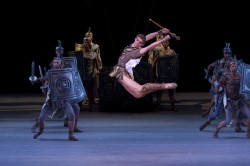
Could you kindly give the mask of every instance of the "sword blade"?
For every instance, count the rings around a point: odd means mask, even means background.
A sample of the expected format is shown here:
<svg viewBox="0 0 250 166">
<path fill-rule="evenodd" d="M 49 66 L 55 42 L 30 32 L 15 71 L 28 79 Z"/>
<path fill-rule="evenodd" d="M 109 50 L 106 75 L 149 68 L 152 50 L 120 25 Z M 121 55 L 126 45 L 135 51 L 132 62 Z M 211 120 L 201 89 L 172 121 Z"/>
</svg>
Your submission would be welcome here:
<svg viewBox="0 0 250 166">
<path fill-rule="evenodd" d="M 40 64 L 39 67 L 39 71 L 41 79 L 42 79 L 43 75 L 42 70 Z"/>
<path fill-rule="evenodd" d="M 32 61 L 31 66 L 31 77 L 30 75 L 29 79 L 32 83 L 36 81 L 37 79 L 35 75 L 35 63 L 36 62 Z"/>
</svg>

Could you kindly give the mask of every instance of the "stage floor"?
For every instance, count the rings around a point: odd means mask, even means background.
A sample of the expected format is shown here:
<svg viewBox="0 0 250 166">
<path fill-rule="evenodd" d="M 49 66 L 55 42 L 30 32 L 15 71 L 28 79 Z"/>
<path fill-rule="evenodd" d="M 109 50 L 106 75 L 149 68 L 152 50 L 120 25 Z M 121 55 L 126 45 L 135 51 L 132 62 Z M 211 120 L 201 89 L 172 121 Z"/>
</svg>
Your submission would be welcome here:
<svg viewBox="0 0 250 166">
<path fill-rule="evenodd" d="M 182 93 L 176 92 L 176 100 L 177 98 L 176 108 L 177 112 L 171 112 L 168 99 L 165 95 L 161 108 L 157 110 L 144 112 L 143 110 L 130 110 L 127 112 L 121 112 L 117 111 L 107 112 L 100 111 L 92 112 L 87 111 L 87 106 L 83 106 L 80 117 L 78 126 L 83 132 L 74 134 L 80 141 L 67 141 L 68 130 L 63 126 L 63 118 L 50 119 L 46 120 L 44 133 L 38 139 L 33 139 L 33 134 L 30 129 L 39 114 L 41 106 L 44 102 L 45 96 L 38 94 L 0 94 L 0 166 L 53 166 L 57 165 L 64 166 L 154 166 L 220 166 L 224 165 L 229 166 L 249 166 L 250 160 L 250 139 L 246 138 L 246 133 L 236 133 L 233 126 L 229 128 L 224 128 L 220 131 L 218 140 L 213 138 L 213 130 L 216 124 L 223 119 L 223 115 L 214 121 L 203 131 L 199 131 L 199 127 L 206 119 L 200 116 L 209 106 L 210 102 L 212 96 L 208 93 Z M 246 131 L 246 126 L 242 128 Z M 98 111 L 98 104 L 96 108 Z"/>
</svg>

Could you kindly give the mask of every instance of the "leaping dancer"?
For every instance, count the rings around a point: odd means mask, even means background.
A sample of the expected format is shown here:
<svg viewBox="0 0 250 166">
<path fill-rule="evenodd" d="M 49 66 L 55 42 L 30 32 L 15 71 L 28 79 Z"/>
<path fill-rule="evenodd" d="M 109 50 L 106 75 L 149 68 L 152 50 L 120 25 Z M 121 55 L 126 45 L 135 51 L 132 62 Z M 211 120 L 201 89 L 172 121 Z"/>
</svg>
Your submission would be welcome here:
<svg viewBox="0 0 250 166">
<path fill-rule="evenodd" d="M 114 66 L 113 71 L 108 75 L 112 77 L 116 77 L 126 90 L 136 98 L 141 98 L 150 93 L 153 92 L 160 90 L 170 89 L 174 89 L 178 86 L 177 85 L 176 83 L 147 83 L 143 85 L 141 85 L 136 82 L 130 77 L 129 73 L 126 69 L 126 64 L 129 60 L 133 59 L 137 59 L 142 57 L 145 56 L 148 51 L 156 47 L 162 43 L 170 39 L 170 35 L 167 35 L 161 40 L 156 41 L 145 47 L 142 46 L 148 41 L 156 37 L 157 35 L 162 34 L 169 34 L 170 30 L 162 27 L 162 29 L 156 32 L 151 33 L 147 35 L 139 34 L 136 36 L 133 43 L 125 47 L 120 56 L 116 65 Z"/>
</svg>

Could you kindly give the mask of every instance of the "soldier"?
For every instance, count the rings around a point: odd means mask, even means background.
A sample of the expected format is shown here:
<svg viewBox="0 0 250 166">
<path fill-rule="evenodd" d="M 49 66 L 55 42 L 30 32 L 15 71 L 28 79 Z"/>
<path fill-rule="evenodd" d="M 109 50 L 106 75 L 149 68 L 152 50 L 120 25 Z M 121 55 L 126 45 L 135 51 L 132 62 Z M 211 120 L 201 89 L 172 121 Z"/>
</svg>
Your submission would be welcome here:
<svg viewBox="0 0 250 166">
<path fill-rule="evenodd" d="M 56 117 L 55 116 L 60 118 L 64 116 L 64 122 L 63 126 L 66 127 L 68 127 L 68 122 L 69 120 L 66 114 L 64 109 L 55 109 L 51 115 L 49 115 L 49 119 L 50 118 Z M 57 57 L 63 60 L 64 48 L 60 40 L 57 40 L 57 44 L 58 44 L 55 49 L 55 57 Z M 47 95 L 48 86 L 45 82 L 47 78 L 45 77 L 38 79 L 39 82 L 43 82 L 43 84 L 40 88 L 45 95 Z M 34 134 L 38 126 L 38 119 L 36 119 L 36 121 L 31 129 L 31 130 Z M 81 132 L 83 131 L 79 129 L 75 126 L 74 132 Z M 54 68 L 53 64 L 53 60 L 50 64 L 52 70 Z M 46 72 L 45 76 L 47 74 Z"/>
<path fill-rule="evenodd" d="M 76 44 L 76 51 L 81 51 L 82 53 L 84 64 L 83 67 L 85 69 L 78 69 L 84 71 L 82 78 L 84 85 L 86 88 L 87 93 L 87 97 L 83 102 L 82 100 L 79 104 L 80 108 L 82 106 L 82 102 L 89 105 L 89 111 L 95 111 L 94 106 L 94 104 L 97 104 L 97 100 L 99 85 L 99 75 L 100 71 L 102 68 L 102 60 L 100 54 L 100 48 L 98 44 L 94 43 L 93 42 L 93 34 L 90 30 L 90 28 L 89 27 L 89 31 L 85 33 L 84 39 L 83 40 L 83 44 Z"/>
<path fill-rule="evenodd" d="M 211 104 L 206 114 L 205 112 L 203 116 L 204 118 L 207 114 L 208 116 L 207 120 L 199 127 L 200 131 L 204 130 L 208 125 L 210 125 L 213 120 L 214 120 L 223 112 L 224 108 L 223 102 L 224 92 L 225 92 L 222 86 L 221 87 L 219 83 L 220 77 L 224 74 L 222 73 L 226 73 L 230 71 L 230 64 L 234 59 L 232 56 L 232 51 L 230 47 L 230 43 L 226 43 L 226 45 L 223 50 L 223 58 L 217 60 L 209 65 L 207 70 L 208 74 L 213 68 L 213 75 L 209 79 L 211 84 L 211 88 L 210 93 L 213 94 L 213 98 L 211 102 Z M 241 127 L 240 125 L 236 125 L 235 132 L 245 132 Z M 239 117 L 238 115 L 239 120 L 243 119 L 242 113 L 239 113 Z M 208 75 L 205 77 L 209 77 Z"/>
<path fill-rule="evenodd" d="M 90 47 L 91 52 L 94 52 L 96 55 L 96 67 L 95 65 L 96 75 L 94 77 L 95 82 L 94 87 L 93 98 L 94 96 L 94 101 L 95 105 L 97 102 L 97 98 L 99 86 L 99 76 L 100 70 L 101 70 L 103 66 L 101 56 L 100 50 L 100 46 L 98 44 L 94 43 L 93 42 L 93 34 L 90 29 L 89 27 L 89 31 L 85 33 L 85 38 L 88 38 L 90 43 L 89 49 Z M 84 50 L 86 48 L 83 48 L 83 52 Z"/>
<path fill-rule="evenodd" d="M 211 124 L 211 122 L 217 118 L 222 112 L 224 110 L 223 99 L 224 95 L 224 91 L 222 87 L 221 86 L 220 88 L 218 83 L 218 87 L 215 87 L 214 89 L 214 93 L 218 94 L 217 95 L 216 101 L 213 101 L 211 108 L 209 109 L 209 113 L 207 119 L 199 128 L 200 131 L 204 130 L 207 126 Z M 225 58 L 225 64 L 224 68 L 220 69 L 220 71 L 216 74 L 221 75 L 216 77 L 218 77 L 220 77 L 222 74 L 230 71 L 230 64 L 233 59 L 234 61 L 233 57 L 229 56 L 228 56 L 226 57 Z M 235 132 L 245 132 L 241 127 L 241 125 L 236 125 Z M 241 121 L 243 118 L 241 111 L 238 116 L 238 117 Z M 219 78 L 218 78 L 218 82 L 219 82 Z M 214 98 L 213 100 L 215 100 Z"/>
<path fill-rule="evenodd" d="M 85 33 L 85 38 L 88 38 L 90 41 L 90 47 L 91 51 L 95 52 L 97 56 L 96 58 L 97 64 L 96 69 L 98 74 L 102 68 L 103 65 L 102 62 L 100 51 L 100 46 L 98 44 L 94 43 L 93 42 L 93 34 L 90 30 L 89 28 L 89 31 Z"/>
<path fill-rule="evenodd" d="M 100 60 L 99 47 L 98 45 L 94 45 L 91 41 L 91 38 L 87 37 L 85 37 L 83 41 L 83 47 L 82 51 L 83 55 L 85 72 L 84 75 L 83 82 L 84 86 L 86 89 L 88 100 L 89 111 L 95 111 L 94 107 L 96 96 L 97 91 L 96 89 L 98 86 L 98 77 L 100 70 L 102 67 L 101 61 Z"/>
<path fill-rule="evenodd" d="M 147 41 L 156 37 L 157 35 L 170 32 L 167 28 L 163 28 L 163 29 L 157 32 L 154 32 L 147 35 L 139 34 L 136 36 L 133 43 L 125 48 L 121 54 L 119 58 L 118 62 L 111 73 L 110 72 L 109 76 L 114 77 L 116 77 L 123 87 L 131 94 L 135 97 L 137 98 L 141 98 L 150 93 L 159 90 L 170 89 L 174 89 L 178 86 L 177 85 L 176 83 L 147 83 L 143 85 L 141 85 L 136 82 L 129 76 L 128 72 L 125 67 L 127 62 L 131 59 L 136 59 L 140 58 L 145 55 L 148 51 L 154 48 L 164 42 L 170 39 L 170 36 L 168 35 L 161 40 L 157 41 L 154 42 L 147 46 L 143 48 L 142 47 L 145 43 Z"/>
<path fill-rule="evenodd" d="M 240 93 L 240 85 L 241 79 L 242 79 L 240 74 L 237 70 L 237 61 L 235 60 L 230 62 L 229 71 L 226 71 L 220 78 L 219 82 L 220 86 L 224 89 L 224 95 L 225 93 L 223 100 L 226 118 L 217 125 L 213 133 L 214 138 L 218 138 L 218 134 L 221 128 L 225 127 L 226 125 L 230 124 L 230 123 L 232 119 L 236 119 L 236 126 L 240 126 L 241 122 L 239 118 L 237 118 L 237 117 L 240 111 L 241 112 L 248 118 L 247 126 L 247 130 L 246 137 L 250 139 L 250 108 L 247 102 L 245 101 Z"/>
<path fill-rule="evenodd" d="M 58 45 L 57 46 L 55 49 L 55 53 L 56 57 L 61 58 L 63 58 L 64 50 L 64 49 L 60 40 L 57 40 Z M 45 84 L 45 80 L 46 82 L 45 78 L 47 77 L 43 77 L 42 74 L 40 79 L 38 79 L 38 82 L 42 82 L 43 85 L 40 88 L 45 96 L 47 93 L 48 85 Z M 33 126 L 32 125 L 31 132 L 32 130 L 33 134 L 38 126 L 38 121 L 36 118 L 36 121 Z M 64 114 L 64 113 L 61 109 L 61 111 L 56 111 L 59 112 L 62 114 Z M 65 121 L 64 120 L 64 126 L 66 127 L 65 125 L 67 125 Z M 51 68 L 53 64 L 50 64 Z M 47 72 L 46 69 L 45 72 Z M 46 76 L 46 73 L 45 74 Z"/>
<path fill-rule="evenodd" d="M 42 134 L 44 130 L 44 126 L 45 120 L 48 116 L 54 113 L 54 110 L 60 109 L 64 109 L 68 119 L 69 119 L 68 124 L 69 132 L 68 139 L 71 141 L 78 141 L 78 140 L 74 135 L 74 130 L 80 130 L 77 128 L 77 124 L 80 112 L 80 108 L 77 103 L 71 103 L 67 100 L 58 100 L 54 106 L 53 103 L 55 103 L 51 101 L 51 97 L 52 93 L 50 88 L 48 87 L 47 91 L 47 95 L 46 100 L 43 106 L 38 119 L 38 123 L 39 131 L 34 134 L 33 138 L 35 139 Z M 58 70 L 63 68 L 64 63 L 62 59 L 58 57 L 56 57 L 52 60 L 51 65 L 51 70 Z M 46 80 L 45 84 L 50 85 L 49 80 Z"/>
<path fill-rule="evenodd" d="M 157 66 L 156 66 L 158 58 L 162 57 L 177 56 L 177 54 L 174 50 L 170 48 L 169 43 L 169 41 L 165 41 L 167 42 L 164 42 L 150 51 L 149 50 L 148 56 L 149 54 L 148 60 L 148 64 L 149 62 L 152 66 L 154 76 L 154 80 L 157 82 L 158 82 L 157 77 L 158 77 L 160 73 L 158 72 L 161 72 L 157 70 Z M 168 89 L 168 94 L 171 105 L 171 111 L 176 111 L 175 108 L 175 104 L 174 104 L 176 101 L 174 94 L 175 94 L 175 89 Z M 159 107 L 162 96 L 162 91 L 157 91 L 157 107 L 158 105 Z M 157 35 L 156 40 L 162 40 L 164 37 L 164 35 Z M 178 78 L 173 78 L 172 76 L 171 80 L 170 80 L 166 82 L 164 81 L 166 83 L 172 82 L 176 82 L 176 79 Z M 178 64 L 174 64 L 175 66 Z"/>
<path fill-rule="evenodd" d="M 222 87 L 219 87 L 219 79 L 225 67 L 225 63 L 226 59 L 230 59 L 229 60 L 233 58 L 232 55 L 232 50 L 230 47 L 230 43 L 226 43 L 225 47 L 223 49 L 223 57 L 214 61 L 213 63 L 209 64 L 206 70 L 206 74 L 205 78 L 211 83 L 211 87 L 210 92 L 213 96 L 213 98 L 211 102 L 211 105 L 207 112 L 206 111 L 203 115 L 204 118 L 208 113 L 209 115 L 210 110 L 213 109 L 219 114 L 221 112 L 220 107 L 221 109 L 222 101 L 223 91 Z M 211 71 L 212 71 L 212 75 L 210 76 Z"/>
</svg>

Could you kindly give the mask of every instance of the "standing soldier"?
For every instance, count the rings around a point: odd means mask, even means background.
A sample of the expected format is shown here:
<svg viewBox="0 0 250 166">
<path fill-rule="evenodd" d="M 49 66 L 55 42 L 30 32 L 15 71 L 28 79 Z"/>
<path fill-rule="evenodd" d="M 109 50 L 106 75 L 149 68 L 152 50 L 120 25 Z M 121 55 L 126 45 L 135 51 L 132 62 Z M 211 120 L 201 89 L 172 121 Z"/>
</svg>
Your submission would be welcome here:
<svg viewBox="0 0 250 166">
<path fill-rule="evenodd" d="M 154 80 L 159 83 L 161 83 L 166 82 L 164 83 L 176 82 L 176 80 L 177 78 L 173 76 L 167 80 L 161 81 L 163 80 L 158 79 L 162 73 L 162 71 L 158 71 L 157 68 L 159 64 L 156 62 L 162 57 L 172 57 L 177 58 L 178 55 L 177 54 L 174 50 L 170 48 L 169 44 L 169 40 L 165 42 L 164 42 L 150 51 L 149 50 L 148 56 L 149 54 L 148 60 L 148 64 L 149 62 L 152 66 L 154 76 Z M 176 111 L 175 109 L 175 105 L 174 103 L 176 102 L 175 95 L 175 89 L 168 89 L 168 94 L 171 105 L 171 111 Z M 162 92 L 164 91 L 157 91 L 157 107 L 158 105 L 159 107 L 162 96 Z M 164 38 L 164 35 L 157 35 L 156 40 L 156 41 L 161 40 Z M 168 71 L 172 73 L 163 73 L 166 74 L 170 75 L 175 71 Z M 172 64 L 176 67 L 178 65 L 176 64 Z M 178 74 L 177 72 L 176 74 Z"/>
<path fill-rule="evenodd" d="M 243 98 L 240 92 L 241 80 L 241 75 L 237 70 L 237 61 L 235 60 L 230 62 L 229 71 L 225 72 L 221 77 L 219 81 L 219 83 L 222 87 L 224 90 L 224 96 L 223 100 L 226 118 L 217 125 L 215 129 L 213 134 L 214 138 L 218 138 L 218 134 L 220 130 L 220 129 L 224 127 L 230 123 L 232 119 L 236 119 L 236 126 L 240 126 L 241 122 L 239 118 L 237 118 L 237 117 L 240 111 L 241 112 L 246 115 L 247 119 L 248 119 L 247 126 L 247 130 L 246 137 L 250 138 L 250 108 L 248 104 Z"/>
<path fill-rule="evenodd" d="M 84 86 L 86 89 L 88 99 L 89 111 L 95 111 L 94 106 L 94 105 L 96 102 L 96 97 L 98 92 L 99 84 L 99 75 L 100 71 L 102 68 L 102 62 L 100 54 L 100 49 L 99 45 L 92 42 L 93 40 L 93 35 L 91 31 L 89 29 L 88 33 L 87 31 L 83 40 L 82 50 L 84 62 L 84 71 L 85 71 L 83 80 Z"/>
</svg>

